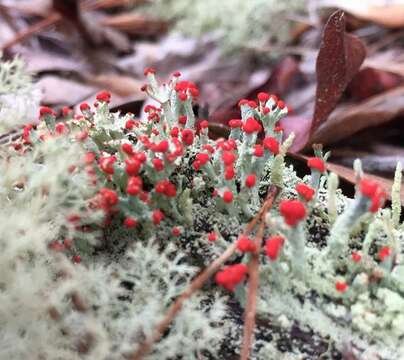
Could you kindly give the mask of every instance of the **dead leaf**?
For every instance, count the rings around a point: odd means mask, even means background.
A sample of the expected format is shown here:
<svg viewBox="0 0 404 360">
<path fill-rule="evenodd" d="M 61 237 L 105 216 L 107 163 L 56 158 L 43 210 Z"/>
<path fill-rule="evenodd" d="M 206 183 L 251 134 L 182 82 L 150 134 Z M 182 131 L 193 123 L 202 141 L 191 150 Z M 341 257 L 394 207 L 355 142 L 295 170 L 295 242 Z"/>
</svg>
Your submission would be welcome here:
<svg viewBox="0 0 404 360">
<path fill-rule="evenodd" d="M 148 2 L 148 0 L 98 0 L 93 0 L 91 1 L 97 4 L 97 8 L 100 9 L 105 8 L 126 7 L 138 5 L 141 5 Z"/>
<path fill-rule="evenodd" d="M 38 81 L 37 86 L 41 89 L 43 93 L 42 102 L 48 105 L 54 106 L 55 105 L 71 105 L 76 104 L 82 101 L 83 99 L 96 92 L 97 88 L 70 80 L 65 79 L 58 77 L 48 75 L 50 76 L 45 76 Z"/>
<path fill-rule="evenodd" d="M 310 142 L 326 144 L 334 143 L 354 134 L 363 129 L 382 124 L 391 121 L 399 115 L 404 113 L 404 85 L 394 89 L 373 97 L 359 104 L 341 105 L 333 112 L 329 118 L 314 134 Z"/>
<path fill-rule="evenodd" d="M 313 120 L 310 130 L 310 135 L 323 123 L 334 109 L 348 84 L 359 69 L 366 55 L 366 51 L 364 45 L 357 37 L 345 33 L 345 17 L 343 11 L 336 11 L 329 18 L 323 32 L 321 45 L 316 64 L 317 82 L 316 99 Z"/>
<path fill-rule="evenodd" d="M 83 74 L 91 70 L 91 66 L 87 64 L 83 61 L 79 59 L 73 57 L 68 57 L 59 55 L 46 51 L 39 51 L 38 49 L 32 50 L 28 48 L 22 48 L 20 55 L 26 63 L 28 71 L 34 73 L 48 72 L 52 71 L 69 72 L 73 72 Z"/>
<path fill-rule="evenodd" d="M 20 0 L 16 1 L 8 0 L 3 0 L 1 6 L 11 9 L 16 10 L 26 15 L 33 16 L 42 16 L 44 17 L 48 15 L 52 8 L 51 0 L 38 0 L 34 1 L 30 0 Z"/>
<path fill-rule="evenodd" d="M 365 60 L 363 66 L 372 68 L 383 71 L 389 72 L 396 75 L 404 77 L 404 55 L 401 48 L 400 49 L 388 50 L 380 52 L 370 57 Z"/>
<path fill-rule="evenodd" d="M 130 12 L 117 15 L 110 15 L 103 18 L 100 25 L 103 26 L 108 26 L 114 29 L 125 32 L 132 35 L 153 35 L 163 33 L 167 31 L 168 26 L 167 22 L 160 19 L 154 19 L 150 18 L 138 13 L 133 12 Z"/>
<path fill-rule="evenodd" d="M 299 151 L 304 148 L 310 139 L 310 135 L 309 130 L 312 123 L 312 118 L 298 115 L 290 115 L 281 120 L 281 125 L 284 130 L 285 137 L 289 136 L 293 132 L 295 135 L 295 137 L 292 145 L 289 151 Z"/>
<path fill-rule="evenodd" d="M 357 73 L 349 84 L 346 92 L 352 100 L 364 100 L 373 96 L 387 91 L 396 87 L 403 82 L 400 76 L 388 72 L 367 67 L 364 67 Z"/>
<path fill-rule="evenodd" d="M 117 94 L 122 97 L 126 97 L 130 96 L 137 100 L 145 98 L 145 93 L 140 90 L 141 86 L 143 85 L 144 81 L 137 80 L 132 77 L 122 75 L 110 74 L 102 74 L 98 75 L 87 75 L 86 78 L 87 82 L 100 88 L 103 88 L 109 91 Z"/>
<path fill-rule="evenodd" d="M 277 64 L 275 66 L 267 82 L 258 88 L 254 89 L 246 98 L 254 98 L 260 91 L 269 92 L 275 94 L 278 96 L 284 96 L 290 88 L 293 83 L 300 74 L 299 62 L 295 58 L 291 56 L 286 56 Z"/>
</svg>

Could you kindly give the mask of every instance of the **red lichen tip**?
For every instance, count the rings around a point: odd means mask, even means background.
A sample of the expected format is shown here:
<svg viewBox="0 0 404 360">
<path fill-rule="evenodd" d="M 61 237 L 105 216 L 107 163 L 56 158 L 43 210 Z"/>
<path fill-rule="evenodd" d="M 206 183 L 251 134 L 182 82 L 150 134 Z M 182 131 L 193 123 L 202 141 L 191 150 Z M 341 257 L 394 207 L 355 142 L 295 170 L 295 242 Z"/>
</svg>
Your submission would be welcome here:
<svg viewBox="0 0 404 360">
<path fill-rule="evenodd" d="M 250 100 L 245 99 L 241 99 L 240 101 L 239 99 L 238 106 L 239 107 L 240 107 L 244 105 L 248 105 L 249 101 Z"/>
<path fill-rule="evenodd" d="M 297 225 L 300 221 L 304 219 L 306 215 L 306 209 L 304 205 L 301 201 L 297 200 L 283 200 L 280 204 L 279 209 L 281 214 L 284 218 L 285 221 L 287 225 L 293 226 Z"/>
<path fill-rule="evenodd" d="M 282 248 L 285 240 L 282 236 L 278 235 L 279 236 L 273 236 L 266 240 L 265 248 L 265 252 L 268 257 L 273 261 L 277 259 Z"/>
<path fill-rule="evenodd" d="M 231 165 L 235 162 L 236 158 L 236 156 L 233 152 L 229 151 L 224 151 L 221 156 L 223 163 L 227 166 Z"/>
<path fill-rule="evenodd" d="M 326 170 L 325 164 L 323 160 L 321 158 L 317 157 L 312 157 L 307 160 L 307 166 L 313 170 L 319 171 L 320 173 L 324 173 Z"/>
<path fill-rule="evenodd" d="M 221 271 L 216 274 L 215 279 L 216 283 L 221 286 L 230 291 L 234 291 L 236 286 L 243 281 L 248 270 L 247 265 L 243 264 L 237 264 L 231 265 L 226 267 Z"/>
<path fill-rule="evenodd" d="M 183 115 L 180 115 L 178 118 L 179 125 L 180 124 L 185 125 L 187 121 L 187 116 Z"/>
<path fill-rule="evenodd" d="M 116 205 L 119 201 L 119 199 L 117 193 L 113 190 L 106 188 L 102 188 L 99 190 L 99 194 L 101 195 L 103 203 L 103 207 L 105 208 L 105 206 L 110 207 Z"/>
<path fill-rule="evenodd" d="M 210 158 L 209 154 L 205 153 L 200 153 L 196 154 L 196 159 L 200 164 L 201 165 L 205 165 L 210 159 Z"/>
<path fill-rule="evenodd" d="M 201 130 L 206 129 L 209 127 L 209 122 L 207 120 L 203 120 L 199 123 L 199 127 Z"/>
<path fill-rule="evenodd" d="M 296 187 L 296 190 L 301 197 L 306 201 L 308 202 L 311 201 L 315 193 L 315 190 L 311 187 L 303 183 L 299 183 Z"/>
<path fill-rule="evenodd" d="M 133 149 L 132 145 L 128 143 L 123 143 L 121 147 L 122 151 L 129 155 L 133 155 L 134 152 Z"/>
<path fill-rule="evenodd" d="M 45 106 L 41 106 L 39 112 L 40 117 L 42 117 L 46 115 L 53 116 L 55 116 L 56 115 L 54 111 L 49 107 Z"/>
<path fill-rule="evenodd" d="M 60 135 L 61 134 L 68 132 L 68 127 L 67 129 L 66 125 L 62 122 L 55 124 L 55 132 Z"/>
<path fill-rule="evenodd" d="M 244 235 L 243 235 L 241 236 L 240 236 L 237 242 L 237 248 L 240 252 L 244 253 L 251 252 L 255 252 L 257 248 L 253 240 Z"/>
<path fill-rule="evenodd" d="M 261 131 L 262 128 L 260 124 L 255 118 L 251 117 L 247 119 L 242 126 L 243 131 L 248 134 Z"/>
<path fill-rule="evenodd" d="M 372 198 L 379 192 L 379 185 L 377 182 L 367 179 L 362 179 L 360 182 L 360 190 L 363 195 L 367 197 Z"/>
<path fill-rule="evenodd" d="M 163 220 L 165 216 L 164 214 L 161 210 L 157 209 L 153 211 L 152 216 L 152 220 L 155 225 L 159 225 L 162 220 Z"/>
<path fill-rule="evenodd" d="M 228 165 L 230 166 L 226 166 L 224 173 L 225 180 L 232 180 L 235 176 L 235 170 L 233 165 Z"/>
<path fill-rule="evenodd" d="M 152 164 L 155 170 L 159 172 L 160 171 L 164 170 L 164 163 L 161 159 L 157 158 L 153 158 L 155 159 L 152 159 Z"/>
<path fill-rule="evenodd" d="M 80 110 L 83 112 L 90 110 L 90 107 L 88 103 L 84 102 L 80 104 Z"/>
<path fill-rule="evenodd" d="M 226 203 L 231 203 L 233 200 L 233 193 L 231 191 L 227 190 L 228 191 L 224 191 L 223 196 L 223 201 Z"/>
<path fill-rule="evenodd" d="M 254 153 L 254 156 L 258 157 L 262 157 L 264 154 L 264 150 L 262 146 L 258 144 L 256 144 L 254 148 L 253 155 Z"/>
<path fill-rule="evenodd" d="M 113 175 L 115 170 L 114 168 L 114 164 L 116 160 L 116 157 L 114 156 L 105 156 L 100 158 L 99 163 L 101 169 L 104 173 L 112 175 L 112 173 Z"/>
<path fill-rule="evenodd" d="M 99 92 L 96 96 L 96 100 L 100 102 L 104 102 L 109 103 L 111 98 L 111 96 L 110 92 L 104 90 L 104 91 Z"/>
<path fill-rule="evenodd" d="M 261 93 L 258 93 L 257 97 L 260 103 L 265 103 L 269 100 L 270 96 L 268 93 L 264 92 L 259 92 Z"/>
<path fill-rule="evenodd" d="M 77 264 L 81 263 L 82 260 L 80 255 L 74 255 L 72 258 L 73 263 Z"/>
<path fill-rule="evenodd" d="M 138 224 L 135 218 L 131 217 L 126 217 L 128 218 L 125 218 L 124 222 L 124 226 L 128 228 L 135 228 L 137 225 Z"/>
<path fill-rule="evenodd" d="M 245 182 L 246 187 L 251 188 L 255 186 L 256 182 L 256 175 L 254 174 L 250 174 L 248 175 L 247 176 Z"/>
<path fill-rule="evenodd" d="M 361 179 L 359 186 L 360 192 L 365 196 L 371 199 L 371 204 L 369 210 L 371 212 L 377 212 L 379 208 L 383 206 L 386 198 L 386 193 L 382 188 L 379 183 L 368 179 Z"/>
<path fill-rule="evenodd" d="M 229 119 L 228 125 L 232 128 L 241 128 L 243 124 L 241 119 L 231 119 L 230 121 Z"/>
<path fill-rule="evenodd" d="M 352 260 L 356 263 L 360 262 L 362 257 L 360 253 L 355 251 L 353 251 L 351 255 Z"/>
<path fill-rule="evenodd" d="M 341 293 L 345 292 L 348 288 L 348 286 L 345 282 L 341 281 L 337 281 L 335 284 L 335 287 L 337 291 Z"/>
<path fill-rule="evenodd" d="M 61 111 L 62 112 L 62 116 L 65 117 L 69 116 L 72 112 L 72 109 L 66 106 L 64 106 Z"/>
<path fill-rule="evenodd" d="M 190 129 L 184 129 L 183 131 L 182 129 L 181 136 L 182 140 L 185 145 L 190 146 L 193 144 L 194 138 L 194 132 Z"/>
<path fill-rule="evenodd" d="M 277 103 L 277 107 L 282 110 L 286 107 L 285 103 L 281 100 L 280 99 Z"/>
<path fill-rule="evenodd" d="M 164 195 L 168 197 L 175 197 L 176 195 L 176 189 L 175 185 L 168 180 L 160 180 L 160 181 L 156 183 L 155 188 L 156 193 L 159 193 Z"/>
<path fill-rule="evenodd" d="M 126 190 L 127 194 L 131 195 L 132 196 L 137 196 L 142 190 L 143 183 L 142 179 L 138 176 L 130 176 L 128 180 Z"/>
<path fill-rule="evenodd" d="M 215 242 L 217 240 L 217 236 L 216 232 L 210 232 L 208 235 L 208 241 L 213 242 Z"/>
<path fill-rule="evenodd" d="M 392 251 L 390 247 L 385 246 L 380 249 L 378 253 L 379 260 L 383 262 L 386 259 L 390 256 L 392 255 Z"/>
<path fill-rule="evenodd" d="M 134 176 L 138 174 L 141 168 L 142 164 L 141 162 L 134 157 L 132 157 L 130 158 L 125 160 L 126 167 L 125 168 L 126 173 L 130 176 Z"/>
<path fill-rule="evenodd" d="M 171 231 L 171 232 L 173 236 L 177 237 L 181 235 L 181 228 L 176 226 L 174 226 Z"/>
<path fill-rule="evenodd" d="M 179 76 L 180 78 L 181 74 L 179 71 L 177 71 L 173 73 L 173 76 L 178 78 Z"/>
<path fill-rule="evenodd" d="M 130 130 L 131 130 L 135 127 L 136 123 L 133 119 L 130 119 L 126 121 L 125 125 L 125 129 Z"/>
<path fill-rule="evenodd" d="M 156 70 L 154 68 L 150 67 L 146 67 L 144 70 L 144 75 L 146 76 L 150 74 L 155 74 L 156 72 Z"/>
<path fill-rule="evenodd" d="M 94 152 L 87 152 L 84 157 L 84 162 L 89 165 L 93 163 L 95 159 L 96 155 Z"/>
<path fill-rule="evenodd" d="M 264 148 L 268 150 L 273 154 L 275 155 L 279 154 L 279 145 L 278 140 L 272 137 L 266 137 L 265 139 L 264 137 L 263 144 Z"/>
</svg>

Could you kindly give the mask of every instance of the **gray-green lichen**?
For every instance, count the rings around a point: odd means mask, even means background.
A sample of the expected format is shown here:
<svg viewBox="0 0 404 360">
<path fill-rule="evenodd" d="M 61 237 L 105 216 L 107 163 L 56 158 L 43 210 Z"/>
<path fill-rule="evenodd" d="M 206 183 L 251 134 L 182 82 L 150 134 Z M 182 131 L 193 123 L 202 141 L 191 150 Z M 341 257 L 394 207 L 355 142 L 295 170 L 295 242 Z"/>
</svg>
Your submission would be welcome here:
<svg viewBox="0 0 404 360">
<path fill-rule="evenodd" d="M 252 48 L 258 49 L 263 46 L 271 44 L 279 49 L 289 41 L 291 35 L 290 31 L 293 25 L 293 21 L 290 17 L 290 13 L 301 14 L 305 12 L 305 3 L 301 0 L 276 1 L 270 0 L 252 0 L 248 1 L 232 0 L 214 1 L 216 0 L 196 1 L 191 4 L 185 0 L 156 0 L 147 9 L 151 14 L 165 18 L 175 23 L 175 29 L 187 35 L 200 37 L 208 32 L 217 33 L 223 48 L 227 51 L 233 51 L 241 49 Z"/>
</svg>

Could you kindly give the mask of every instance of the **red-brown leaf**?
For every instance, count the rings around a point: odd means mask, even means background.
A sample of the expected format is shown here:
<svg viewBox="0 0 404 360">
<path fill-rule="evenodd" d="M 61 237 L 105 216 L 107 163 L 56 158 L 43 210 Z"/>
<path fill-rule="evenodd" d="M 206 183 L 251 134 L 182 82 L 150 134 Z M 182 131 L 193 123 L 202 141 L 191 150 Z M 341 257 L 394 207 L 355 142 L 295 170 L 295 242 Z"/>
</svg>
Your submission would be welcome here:
<svg viewBox="0 0 404 360">
<path fill-rule="evenodd" d="M 356 37 L 345 32 L 345 17 L 343 12 L 339 10 L 332 14 L 328 20 L 323 32 L 322 41 L 316 65 L 317 81 L 316 99 L 313 120 L 310 130 L 310 135 L 325 121 L 336 106 L 342 94 L 353 77 L 358 71 L 366 55 L 366 50 L 362 42 Z"/>
</svg>

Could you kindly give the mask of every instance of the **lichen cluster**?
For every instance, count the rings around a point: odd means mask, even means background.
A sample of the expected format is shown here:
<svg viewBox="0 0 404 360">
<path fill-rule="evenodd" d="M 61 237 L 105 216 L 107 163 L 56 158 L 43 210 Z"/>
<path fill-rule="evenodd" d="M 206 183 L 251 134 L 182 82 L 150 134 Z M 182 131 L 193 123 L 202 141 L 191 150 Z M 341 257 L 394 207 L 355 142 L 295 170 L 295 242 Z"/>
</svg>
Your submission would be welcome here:
<svg viewBox="0 0 404 360">
<path fill-rule="evenodd" d="M 307 164 L 312 173 L 301 179 L 285 161 L 285 155 L 294 138 L 284 139 L 279 120 L 287 114 L 287 106 L 273 95 L 260 92 L 256 100 L 240 100 L 241 118 L 228 121 L 231 131 L 228 139 L 211 140 L 208 135 L 209 122 L 195 118 L 192 106 L 199 94 L 197 86 L 176 73 L 161 86 L 152 69 L 145 69 L 148 84 L 142 88 L 156 102 L 145 107 L 146 120 L 139 120 L 132 114 L 111 113 L 108 108 L 110 93 L 100 92 L 93 107 L 84 102 L 78 115 L 66 107 L 58 118 L 52 109 L 41 107 L 37 122 L 24 126 L 21 137 L 11 140 L 0 149 L 0 303 L 0 358 L 25 359 L 129 359 L 152 333 L 172 303 L 187 287 L 193 277 L 216 259 L 234 242 L 238 249 L 201 290 L 189 299 L 175 318 L 169 330 L 152 347 L 148 359 L 226 359 L 239 353 L 249 274 L 248 261 L 258 250 L 253 239 L 256 232 L 244 234 L 245 226 L 260 209 L 269 187 L 276 187 L 280 193 L 265 219 L 266 225 L 260 255 L 257 325 L 252 359 L 340 358 L 341 354 L 348 351 L 364 359 L 401 359 L 404 355 L 401 339 L 404 334 L 403 226 L 400 221 L 401 167 L 397 170 L 391 209 L 382 209 L 386 194 L 379 185 L 367 179 L 357 164 L 358 181 L 355 199 L 345 198 L 338 189 L 338 178 L 326 170 L 327 155 L 318 150 Z M 0 127 L 11 122 L 8 113 L 0 113 Z"/>
<path fill-rule="evenodd" d="M 214 1 L 216 0 L 196 1 L 191 6 L 187 0 L 155 0 L 146 6 L 145 10 L 154 15 L 168 20 L 174 24 L 174 29 L 189 36 L 200 37 L 210 32 L 216 34 L 220 44 L 225 51 L 230 52 L 248 48 L 257 49 L 263 46 L 273 45 L 272 55 L 279 52 L 276 49 L 290 41 L 292 28 L 294 23 L 289 14 L 294 11 L 297 16 L 305 13 L 305 2 L 301 0 L 276 1 L 272 0 L 251 0 L 247 1 L 233 0 Z"/>
</svg>

